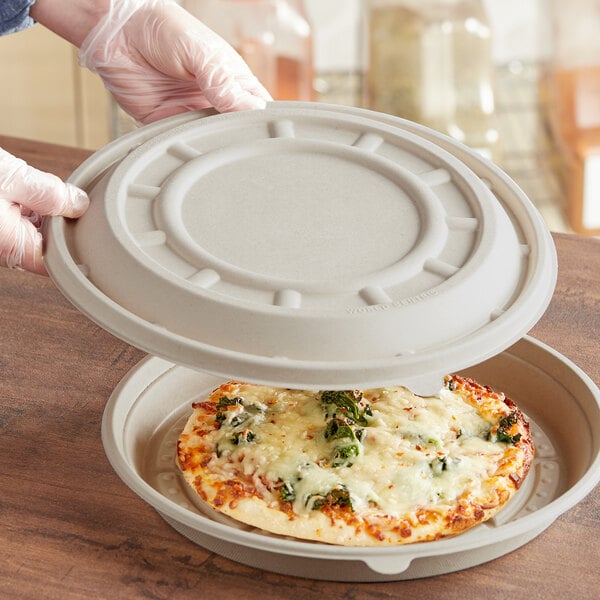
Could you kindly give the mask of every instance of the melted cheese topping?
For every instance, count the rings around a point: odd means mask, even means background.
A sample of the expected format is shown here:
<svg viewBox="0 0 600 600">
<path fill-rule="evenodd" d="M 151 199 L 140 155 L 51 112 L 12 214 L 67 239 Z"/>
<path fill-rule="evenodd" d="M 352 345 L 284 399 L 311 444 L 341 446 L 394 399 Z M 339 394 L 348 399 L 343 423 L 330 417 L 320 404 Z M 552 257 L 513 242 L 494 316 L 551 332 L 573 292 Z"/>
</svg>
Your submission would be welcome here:
<svg viewBox="0 0 600 600">
<path fill-rule="evenodd" d="M 348 465 L 334 467 L 331 463 L 332 449 L 358 442 L 350 439 L 332 440 L 325 437 L 327 418 L 318 392 L 277 389 L 240 383 L 243 403 L 228 407 L 218 429 L 206 421 L 193 430 L 197 435 L 204 426 L 211 430 L 201 430 L 203 442 L 214 449 L 207 466 L 208 471 L 224 481 L 242 474 L 254 485 L 254 493 L 269 505 L 281 505 L 281 483 L 293 488 L 292 509 L 298 516 L 313 512 L 315 499 L 327 495 L 332 489 L 342 486 L 349 494 L 353 509 L 401 516 L 425 506 L 429 509 L 455 502 L 466 489 L 477 497 L 482 493 L 481 485 L 496 472 L 508 445 L 494 440 L 489 431 L 494 423 L 484 412 L 468 403 L 457 393 L 444 388 L 437 397 L 422 398 L 401 387 L 368 390 L 364 397 L 372 409 L 365 426 L 356 426 L 362 431 L 357 454 Z"/>
</svg>

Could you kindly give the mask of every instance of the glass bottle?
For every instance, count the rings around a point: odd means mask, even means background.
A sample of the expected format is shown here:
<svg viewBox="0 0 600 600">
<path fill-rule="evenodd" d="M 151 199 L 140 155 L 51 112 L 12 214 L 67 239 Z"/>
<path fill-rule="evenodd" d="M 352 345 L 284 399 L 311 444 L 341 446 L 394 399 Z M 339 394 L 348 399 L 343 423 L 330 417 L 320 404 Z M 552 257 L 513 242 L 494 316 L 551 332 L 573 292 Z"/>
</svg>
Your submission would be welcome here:
<svg viewBox="0 0 600 600">
<path fill-rule="evenodd" d="M 499 136 L 495 121 L 494 81 L 491 30 L 481 0 L 366 0 L 366 46 L 365 103 L 369 108 L 403 117 L 429 126 L 449 135 L 479 151 L 489 158 L 497 160 Z"/>
<path fill-rule="evenodd" d="M 552 54 L 549 75 L 551 123 L 564 159 L 567 202 L 567 214 L 571 226 L 578 233 L 600 235 L 600 0 L 572 0 L 568 3 L 551 0 L 549 9 L 552 31 Z"/>
<path fill-rule="evenodd" d="M 291 100 L 312 101 L 316 97 L 313 81 L 313 46 L 312 31 L 303 0 L 184 0 L 181 5 L 230 43 L 241 55 L 261 82 L 269 91 L 275 100 Z"/>
</svg>

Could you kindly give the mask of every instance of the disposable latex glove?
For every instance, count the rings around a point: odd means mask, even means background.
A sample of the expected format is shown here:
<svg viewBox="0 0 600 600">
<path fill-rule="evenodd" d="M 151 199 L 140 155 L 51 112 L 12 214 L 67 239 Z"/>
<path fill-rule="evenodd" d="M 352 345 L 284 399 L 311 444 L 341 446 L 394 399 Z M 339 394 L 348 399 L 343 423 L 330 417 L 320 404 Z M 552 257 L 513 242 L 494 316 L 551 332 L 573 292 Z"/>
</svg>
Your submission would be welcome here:
<svg viewBox="0 0 600 600">
<path fill-rule="evenodd" d="M 66 184 L 56 176 L 36 169 L 0 148 L 0 266 L 17 267 L 41 274 L 47 274 L 42 259 L 42 237 L 39 230 L 42 215 L 62 215 L 68 217 L 79 217 L 86 209 L 90 201 L 85 192 L 70 184 Z"/>
<path fill-rule="evenodd" d="M 264 107 L 271 97 L 240 56 L 227 42 L 174 2 L 170 0 L 111 0 L 109 11 L 88 34 L 81 45 L 79 53 L 80 64 L 99 74 L 105 85 L 125 111 L 140 123 L 146 124 L 171 115 L 191 110 L 212 107 L 221 112 Z"/>
</svg>

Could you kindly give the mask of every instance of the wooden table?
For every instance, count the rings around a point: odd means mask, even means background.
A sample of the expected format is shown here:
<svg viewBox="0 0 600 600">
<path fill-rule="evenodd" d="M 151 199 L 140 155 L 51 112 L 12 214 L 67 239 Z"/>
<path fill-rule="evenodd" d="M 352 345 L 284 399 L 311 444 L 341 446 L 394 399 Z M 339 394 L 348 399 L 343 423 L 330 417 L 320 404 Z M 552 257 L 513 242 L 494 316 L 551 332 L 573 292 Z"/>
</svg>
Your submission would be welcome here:
<svg viewBox="0 0 600 600">
<path fill-rule="evenodd" d="M 100 598 L 112 599 L 277 598 L 310 600 L 410 598 L 503 599 L 596 599 L 600 596 L 600 488 L 596 488 L 585 500 L 561 517 L 536 539 L 509 555 L 471 569 L 429 579 L 390 583 L 350 584 L 305 580 L 261 571 L 232 562 L 196 546 L 178 534 L 118 479 L 105 458 L 100 437 L 100 423 L 105 402 L 120 379 L 144 354 L 102 330 L 74 309 L 47 278 L 0 268 L 0 598 L 9 600 L 53 598 L 62 600 Z M 567 235 L 555 235 L 561 268 L 557 288 L 549 310 L 531 333 L 576 362 L 596 383 L 600 383 L 600 241 Z M 65 178 L 89 153 L 81 150 L 0 137 L 0 145 L 34 165 Z"/>
</svg>

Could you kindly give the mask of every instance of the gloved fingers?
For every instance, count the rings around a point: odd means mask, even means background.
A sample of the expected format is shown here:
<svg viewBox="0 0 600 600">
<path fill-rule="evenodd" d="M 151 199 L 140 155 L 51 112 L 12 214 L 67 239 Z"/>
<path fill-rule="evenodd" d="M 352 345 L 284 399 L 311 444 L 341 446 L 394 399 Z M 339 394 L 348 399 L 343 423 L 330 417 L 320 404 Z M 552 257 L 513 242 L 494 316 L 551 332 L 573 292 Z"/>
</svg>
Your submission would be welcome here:
<svg viewBox="0 0 600 600">
<path fill-rule="evenodd" d="M 163 95 L 164 100 L 158 100 L 155 96 L 147 93 L 143 99 L 137 93 L 131 97 L 117 91 L 113 85 L 107 86 L 118 99 L 123 109 L 135 118 L 141 124 L 147 124 L 186 111 L 214 108 L 219 112 L 227 112 L 239 110 L 262 109 L 267 105 L 263 95 L 269 94 L 252 74 L 247 80 L 233 79 L 225 67 L 217 67 L 210 76 L 204 74 L 197 83 L 180 82 L 172 81 L 168 83 L 168 90 L 160 91 L 165 81 L 156 81 L 153 87 L 157 96 Z M 212 81 L 211 87 L 204 81 L 208 79 Z"/>
<path fill-rule="evenodd" d="M 267 102 L 272 100 L 271 95 L 255 76 L 240 55 L 229 45 L 222 46 L 220 38 L 211 32 L 208 38 L 200 39 L 196 32 L 189 36 L 188 46 L 184 49 L 189 62 L 189 67 L 192 71 L 199 87 L 213 107 L 220 112 L 228 112 L 236 110 L 255 109 L 265 108 Z M 198 53 L 199 48 L 204 50 Z M 186 43 L 185 38 L 182 43 Z"/>
<path fill-rule="evenodd" d="M 43 275 L 47 275 L 42 256 L 42 235 L 30 219 L 31 215 L 27 218 L 21 214 L 21 207 L 16 203 L 0 198 L 0 266 L 12 268 L 20 268 Z M 34 216 L 39 221 L 39 215 Z"/>
<path fill-rule="evenodd" d="M 35 227 L 39 229 L 42 223 L 42 216 L 38 213 L 26 207 L 22 206 L 20 208 L 21 212 L 21 216 L 31 222 Z"/>
<path fill-rule="evenodd" d="M 113 0 L 111 13 L 90 33 L 81 46 L 79 53 L 80 64 L 99 74 L 105 85 L 125 111 L 140 123 L 144 124 L 185 111 L 213 107 L 220 112 L 263 107 L 272 99 L 269 93 L 258 81 L 240 55 L 222 38 L 174 2 L 159 0 L 140 2 L 136 0 Z"/>
<path fill-rule="evenodd" d="M 225 66 L 217 61 L 212 61 L 207 63 L 204 69 L 200 70 L 197 76 L 198 85 L 203 91 L 207 99 L 214 108 L 221 113 L 242 110 L 265 108 L 266 102 L 272 98 L 265 99 L 266 90 L 258 81 L 254 75 L 247 78 L 232 75 Z"/>
<path fill-rule="evenodd" d="M 189 84 L 177 89 L 171 84 L 167 100 L 162 100 L 157 103 L 152 103 L 148 102 L 147 106 L 141 111 L 139 103 L 133 113 L 128 111 L 136 120 L 141 125 L 152 123 L 161 119 L 185 112 L 210 108 L 214 105 L 196 90 L 191 90 Z"/>
<path fill-rule="evenodd" d="M 184 112 L 208 108 L 213 106 L 199 91 L 195 82 L 173 80 L 158 72 L 148 70 L 143 73 L 137 74 L 139 67 L 131 65 L 122 73 L 108 77 L 104 69 L 97 69 L 98 74 L 102 77 L 106 88 L 115 98 L 123 110 L 140 124 L 147 124 L 163 118 Z"/>
<path fill-rule="evenodd" d="M 273 99 L 265 87 L 260 83 L 247 64 L 234 48 L 220 36 L 195 18 L 192 26 L 180 21 L 185 13 L 174 10 L 170 13 L 172 27 L 176 27 L 180 23 L 181 32 L 171 54 L 171 58 L 181 65 L 181 69 L 191 75 L 206 98 L 218 112 L 227 112 L 235 110 L 256 109 L 265 108 L 267 102 Z"/>
<path fill-rule="evenodd" d="M 129 38 L 134 46 L 153 67 L 173 80 L 196 82 L 195 93 L 202 92 L 218 112 L 236 110 L 264 108 L 267 102 L 273 99 L 267 90 L 258 80 L 240 54 L 222 37 L 175 3 L 163 0 L 154 0 L 151 15 L 144 15 L 144 27 L 136 26 L 136 20 L 141 15 L 134 15 L 131 25 L 135 32 Z"/>
<path fill-rule="evenodd" d="M 39 214 L 48 215 L 62 215 L 68 217 L 79 217 L 86 210 L 89 204 L 89 198 L 85 192 L 69 183 L 65 183 L 55 175 L 41 171 L 32 167 L 22 160 L 1 149 L 0 150 L 0 198 L 15 203 Z"/>
</svg>

